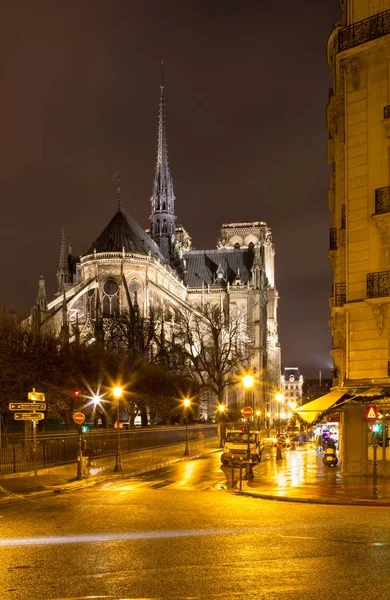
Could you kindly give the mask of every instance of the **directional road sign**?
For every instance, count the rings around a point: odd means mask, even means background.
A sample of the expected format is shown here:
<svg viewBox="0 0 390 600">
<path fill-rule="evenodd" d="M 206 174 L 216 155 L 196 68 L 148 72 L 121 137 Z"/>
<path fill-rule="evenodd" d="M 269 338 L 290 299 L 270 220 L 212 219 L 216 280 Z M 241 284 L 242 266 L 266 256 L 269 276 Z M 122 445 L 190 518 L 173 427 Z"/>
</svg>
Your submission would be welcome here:
<svg viewBox="0 0 390 600">
<path fill-rule="evenodd" d="M 41 402 L 35 402 L 33 403 L 10 403 L 9 406 L 9 410 L 14 411 L 35 411 L 40 410 L 38 411 L 46 410 L 46 404 Z"/>
<path fill-rule="evenodd" d="M 37 401 L 41 401 L 42 403 L 45 399 L 45 395 L 46 394 L 33 391 L 28 393 L 28 400 Z"/>
<path fill-rule="evenodd" d="M 15 413 L 14 416 L 14 420 L 34 420 L 32 421 L 39 420 L 43 420 L 44 418 L 44 413 L 38 412 L 24 412 L 22 413 Z"/>
<path fill-rule="evenodd" d="M 248 406 L 247 406 L 243 408 L 242 413 L 243 417 L 246 418 L 250 418 L 252 416 L 253 412 L 252 408 Z"/>
</svg>

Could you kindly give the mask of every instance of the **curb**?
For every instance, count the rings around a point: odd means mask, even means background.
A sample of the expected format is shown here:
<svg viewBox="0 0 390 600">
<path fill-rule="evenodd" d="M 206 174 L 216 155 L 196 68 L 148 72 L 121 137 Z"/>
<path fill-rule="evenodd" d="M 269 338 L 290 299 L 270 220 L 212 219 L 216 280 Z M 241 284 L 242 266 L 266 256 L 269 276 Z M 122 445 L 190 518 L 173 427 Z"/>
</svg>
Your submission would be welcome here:
<svg viewBox="0 0 390 600">
<path fill-rule="evenodd" d="M 278 496 L 270 494 L 266 494 L 244 491 L 229 490 L 225 488 L 223 488 L 235 495 L 242 496 L 247 496 L 264 500 L 287 502 L 295 503 L 327 505 L 348 506 L 359 506 L 382 507 L 390 507 L 390 500 L 382 500 L 366 499 L 350 498 L 330 499 L 318 497 L 312 497 L 308 498 L 302 497 L 298 497 Z"/>
</svg>

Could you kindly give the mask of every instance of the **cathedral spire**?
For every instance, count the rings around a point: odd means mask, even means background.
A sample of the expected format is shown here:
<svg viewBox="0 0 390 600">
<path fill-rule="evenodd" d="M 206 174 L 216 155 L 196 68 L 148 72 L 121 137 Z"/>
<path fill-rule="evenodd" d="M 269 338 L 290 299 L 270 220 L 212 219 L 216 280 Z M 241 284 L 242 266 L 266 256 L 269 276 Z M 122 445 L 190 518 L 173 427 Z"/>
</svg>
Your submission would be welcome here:
<svg viewBox="0 0 390 600">
<path fill-rule="evenodd" d="M 157 159 L 154 182 L 153 194 L 151 199 L 152 209 L 151 222 L 151 236 L 159 246 L 165 258 L 168 259 L 172 251 L 170 242 L 175 232 L 175 198 L 173 188 L 173 183 L 169 167 L 167 144 L 165 110 L 164 82 L 163 77 L 163 62 L 162 64 L 160 90 L 159 120 L 158 127 L 158 138 Z"/>
<path fill-rule="evenodd" d="M 65 288 L 65 284 L 70 283 L 71 281 L 71 276 L 69 268 L 66 238 L 64 229 L 62 230 L 62 234 L 60 250 L 59 266 L 58 267 L 57 272 L 58 294 L 62 293 Z"/>
</svg>

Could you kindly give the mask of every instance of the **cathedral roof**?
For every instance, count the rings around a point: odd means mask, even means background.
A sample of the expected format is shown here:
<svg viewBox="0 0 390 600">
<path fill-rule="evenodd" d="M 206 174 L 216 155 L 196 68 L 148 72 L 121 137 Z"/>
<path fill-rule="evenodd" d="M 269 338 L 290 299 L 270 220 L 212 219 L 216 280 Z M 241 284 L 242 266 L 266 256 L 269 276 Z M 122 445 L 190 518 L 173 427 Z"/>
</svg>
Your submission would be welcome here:
<svg viewBox="0 0 390 600">
<path fill-rule="evenodd" d="M 250 279 L 254 255 L 253 251 L 249 249 L 227 249 L 219 250 L 196 251 L 185 252 L 183 257 L 186 261 L 187 273 L 187 285 L 190 287 L 200 287 L 203 285 L 213 285 L 216 279 L 218 269 L 223 270 L 226 280 L 229 284 L 233 284 L 238 274 L 242 284 L 246 284 Z"/>
<path fill-rule="evenodd" d="M 126 253 L 137 253 L 146 255 L 150 252 L 153 257 L 158 258 L 162 261 L 165 261 L 157 245 L 125 210 L 119 207 L 117 212 L 103 231 L 87 252 L 87 254 L 92 254 L 95 249 L 97 253 L 112 252 L 122 252 L 123 248 Z"/>
</svg>

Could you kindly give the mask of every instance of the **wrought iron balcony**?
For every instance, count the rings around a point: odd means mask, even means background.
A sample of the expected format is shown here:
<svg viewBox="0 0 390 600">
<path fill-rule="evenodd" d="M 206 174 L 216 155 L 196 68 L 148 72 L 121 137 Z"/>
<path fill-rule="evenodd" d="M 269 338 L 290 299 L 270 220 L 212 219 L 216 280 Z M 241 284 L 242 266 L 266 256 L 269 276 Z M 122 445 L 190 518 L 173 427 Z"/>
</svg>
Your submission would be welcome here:
<svg viewBox="0 0 390 600">
<path fill-rule="evenodd" d="M 346 229 L 346 205 L 344 204 L 342 204 L 341 209 L 341 229 Z"/>
<path fill-rule="evenodd" d="M 381 214 L 385 213 L 390 212 L 390 185 L 385 187 L 379 188 L 375 190 L 375 214 Z"/>
<path fill-rule="evenodd" d="M 368 18 L 357 22 L 340 30 L 338 36 L 338 51 L 341 52 L 369 41 L 381 37 L 390 33 L 390 10 L 388 10 Z"/>
<path fill-rule="evenodd" d="M 390 296 L 390 271 L 381 271 L 383 272 L 369 273 L 367 275 L 367 298 L 373 298 L 386 297 Z"/>
<path fill-rule="evenodd" d="M 332 250 L 337 250 L 337 229 L 335 228 L 330 228 L 329 245 L 329 249 Z"/>
<path fill-rule="evenodd" d="M 386 119 L 390 118 L 390 105 L 384 107 L 384 117 L 382 118 Z"/>
<path fill-rule="evenodd" d="M 334 286 L 334 306 L 337 307 L 342 307 L 346 302 L 346 283 L 344 282 L 342 283 L 336 283 Z"/>
</svg>

